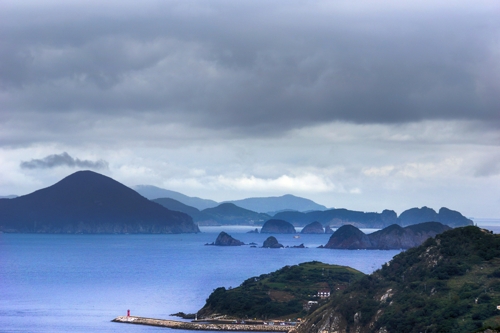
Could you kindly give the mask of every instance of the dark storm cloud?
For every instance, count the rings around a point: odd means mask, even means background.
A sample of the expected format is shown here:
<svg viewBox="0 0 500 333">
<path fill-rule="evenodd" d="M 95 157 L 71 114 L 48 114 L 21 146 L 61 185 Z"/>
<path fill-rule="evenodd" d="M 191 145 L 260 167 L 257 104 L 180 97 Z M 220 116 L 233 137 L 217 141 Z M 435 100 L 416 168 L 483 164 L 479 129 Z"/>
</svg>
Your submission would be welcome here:
<svg viewBox="0 0 500 333">
<path fill-rule="evenodd" d="M 400 123 L 430 119 L 456 119 L 477 120 L 499 125 L 500 92 L 498 86 L 500 67 L 497 56 L 500 27 L 497 4 L 486 2 L 453 8 L 429 4 L 429 8 L 398 7 L 391 2 L 383 2 L 372 8 L 369 1 L 350 9 L 348 3 L 339 2 L 261 1 L 217 1 L 153 2 L 133 4 L 88 5 L 6 6 L 0 15 L 0 81 L 2 101 L 6 110 L 21 117 L 24 111 L 57 113 L 78 112 L 88 118 L 110 115 L 138 117 L 148 113 L 153 121 L 175 121 L 214 128 L 231 127 L 239 129 L 277 131 L 329 121 L 346 121 L 358 123 Z"/>
<path fill-rule="evenodd" d="M 71 157 L 68 153 L 65 152 L 61 154 L 53 154 L 41 159 L 33 159 L 29 161 L 25 161 L 21 162 L 20 167 L 24 169 L 39 169 L 54 168 L 62 166 L 82 168 L 95 169 L 108 169 L 108 163 L 103 160 L 94 161 L 86 160 L 79 160 L 81 159 Z"/>
</svg>

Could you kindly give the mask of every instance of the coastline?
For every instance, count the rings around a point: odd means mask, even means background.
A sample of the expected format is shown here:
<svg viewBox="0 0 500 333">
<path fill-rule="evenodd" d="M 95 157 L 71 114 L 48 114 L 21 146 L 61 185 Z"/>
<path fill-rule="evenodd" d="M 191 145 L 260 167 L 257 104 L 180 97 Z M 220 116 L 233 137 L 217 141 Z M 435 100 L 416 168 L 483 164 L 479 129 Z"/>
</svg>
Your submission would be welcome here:
<svg viewBox="0 0 500 333">
<path fill-rule="evenodd" d="M 171 320 L 160 319 L 132 316 L 120 316 L 112 320 L 112 322 L 130 324 L 154 326 L 175 329 L 206 331 L 244 331 L 267 332 L 288 332 L 296 326 L 286 325 L 266 325 L 258 324 L 254 325 L 248 324 L 212 323 L 202 323 L 186 322 Z"/>
</svg>

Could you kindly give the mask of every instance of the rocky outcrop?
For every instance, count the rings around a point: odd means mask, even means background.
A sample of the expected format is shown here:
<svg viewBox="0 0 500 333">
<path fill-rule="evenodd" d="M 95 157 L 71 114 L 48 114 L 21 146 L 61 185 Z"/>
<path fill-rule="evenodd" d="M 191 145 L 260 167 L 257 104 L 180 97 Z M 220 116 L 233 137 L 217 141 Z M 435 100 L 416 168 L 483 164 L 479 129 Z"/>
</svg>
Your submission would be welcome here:
<svg viewBox="0 0 500 333">
<path fill-rule="evenodd" d="M 225 246 L 238 246 L 245 245 L 244 243 L 234 238 L 228 234 L 226 232 L 222 231 L 213 243 L 206 245 Z"/>
<path fill-rule="evenodd" d="M 329 241 L 324 247 L 334 249 L 379 249 L 383 250 L 396 249 L 408 249 L 420 245 L 427 239 L 443 232 L 451 229 L 451 228 L 438 222 L 428 222 L 410 226 L 404 228 L 395 224 L 383 229 L 370 234 L 366 235 L 354 226 L 343 226 L 336 231 L 331 237 Z"/>
<path fill-rule="evenodd" d="M 334 232 L 332 228 L 328 225 L 326 225 L 325 228 L 325 234 L 333 234 Z"/>
<path fill-rule="evenodd" d="M 283 248 L 284 246 L 278 242 L 276 238 L 273 236 L 269 236 L 264 242 L 262 247 L 265 248 Z"/>
<path fill-rule="evenodd" d="M 198 226 L 194 224 L 192 218 L 186 214 L 170 210 L 145 198 L 126 186 L 106 176 L 90 171 L 78 171 L 49 187 L 26 195 L 11 199 L 0 199 L 0 231 L 6 232 L 29 233 L 194 233 L 199 232 Z"/>
<path fill-rule="evenodd" d="M 251 230 L 246 233 L 254 233 L 258 234 L 259 232 L 257 228 L 253 229 L 255 230 Z"/>
<path fill-rule="evenodd" d="M 292 234 L 296 233 L 296 231 L 292 224 L 286 221 L 277 219 L 273 219 L 266 221 L 261 229 L 261 233 L 267 233 L 288 234 Z"/>
<path fill-rule="evenodd" d="M 371 243 L 367 236 L 362 231 L 355 227 L 351 225 L 344 225 L 338 229 L 335 233 L 333 233 L 328 242 L 324 247 L 332 249 L 364 249 L 371 248 Z"/>
<path fill-rule="evenodd" d="M 325 232 L 325 231 L 321 223 L 320 223 L 316 221 L 307 225 L 302 229 L 301 233 L 304 234 L 324 234 Z"/>
</svg>

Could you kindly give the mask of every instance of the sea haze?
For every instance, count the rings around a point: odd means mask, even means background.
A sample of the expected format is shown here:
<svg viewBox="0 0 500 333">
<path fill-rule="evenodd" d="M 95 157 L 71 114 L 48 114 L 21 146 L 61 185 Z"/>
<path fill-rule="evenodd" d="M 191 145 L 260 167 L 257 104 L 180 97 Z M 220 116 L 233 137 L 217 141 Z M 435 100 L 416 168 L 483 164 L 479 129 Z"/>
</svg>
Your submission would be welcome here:
<svg viewBox="0 0 500 333">
<path fill-rule="evenodd" d="M 358 251 L 318 249 L 317 246 L 326 244 L 330 235 L 301 235 L 298 240 L 291 235 L 275 235 L 280 242 L 286 246 L 305 244 L 306 249 L 264 249 L 260 248 L 203 246 L 214 241 L 220 231 L 224 230 L 245 243 L 255 242 L 260 246 L 269 235 L 245 233 L 253 227 L 204 227 L 201 234 L 149 235 L 70 235 L 0 234 L 0 326 L 3 332 L 143 332 L 166 330 L 159 328 L 111 323 L 110 320 L 131 310 L 132 315 L 165 318 L 178 311 L 195 312 L 203 306 L 206 298 L 217 287 L 236 287 L 247 278 L 276 270 L 284 266 L 315 260 L 327 263 L 350 266 L 369 274 L 391 258 L 400 251 Z"/>
</svg>

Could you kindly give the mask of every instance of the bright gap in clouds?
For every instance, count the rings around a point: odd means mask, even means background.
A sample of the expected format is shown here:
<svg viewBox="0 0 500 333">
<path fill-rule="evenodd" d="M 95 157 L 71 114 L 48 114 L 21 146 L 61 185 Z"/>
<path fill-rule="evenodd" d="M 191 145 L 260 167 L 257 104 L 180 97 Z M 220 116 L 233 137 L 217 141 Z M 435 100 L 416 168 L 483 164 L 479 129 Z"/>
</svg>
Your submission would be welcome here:
<svg viewBox="0 0 500 333">
<path fill-rule="evenodd" d="M 137 123 L 140 130 L 132 137 L 126 133 L 115 131 L 113 141 L 108 137 L 107 145 L 99 145 L 100 136 L 88 136 L 86 140 L 72 141 L 70 145 L 57 144 L 30 146 L 23 148 L 0 149 L 0 158 L 5 176 L 0 177 L 1 195 L 25 194 L 50 185 L 77 170 L 76 163 L 53 164 L 51 168 L 37 169 L 21 169 L 22 162 L 34 160 L 43 162 L 49 156 L 66 152 L 75 160 L 107 163 L 108 168 L 97 170 L 129 186 L 142 185 L 153 185 L 194 196 L 221 201 L 261 196 L 277 196 L 288 194 L 306 197 L 328 207 L 345 208 L 366 211 L 379 211 L 393 209 L 399 212 L 412 207 L 428 206 L 437 209 L 444 206 L 461 211 L 468 216 L 499 217 L 500 159 L 497 147 L 491 143 L 500 138 L 494 129 L 488 131 L 467 122 L 441 122 L 429 121 L 404 125 L 359 125 L 337 122 L 288 131 L 284 135 L 272 137 L 238 137 L 228 132 L 221 138 L 210 131 L 176 131 L 174 126 L 163 132 L 155 125 L 149 132 L 146 124 Z M 92 130 L 101 134 L 113 126 L 104 120 Z"/>
</svg>

